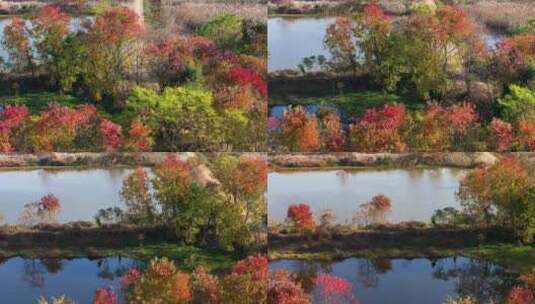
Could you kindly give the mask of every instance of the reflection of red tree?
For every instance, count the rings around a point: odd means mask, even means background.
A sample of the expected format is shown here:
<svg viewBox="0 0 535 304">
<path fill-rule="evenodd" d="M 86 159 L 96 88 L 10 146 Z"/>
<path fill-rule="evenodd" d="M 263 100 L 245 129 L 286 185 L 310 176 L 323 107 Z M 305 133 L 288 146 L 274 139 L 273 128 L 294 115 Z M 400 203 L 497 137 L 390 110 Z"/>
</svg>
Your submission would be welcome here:
<svg viewBox="0 0 535 304">
<path fill-rule="evenodd" d="M 359 303 L 358 299 L 355 299 L 352 293 L 352 286 L 350 282 L 342 278 L 336 277 L 336 276 L 324 273 L 320 273 L 315 277 L 314 282 L 318 288 L 319 287 L 321 295 L 325 303 Z"/>
<path fill-rule="evenodd" d="M 117 296 L 111 287 L 108 287 L 104 288 L 100 288 L 96 290 L 94 296 L 93 300 L 93 304 L 116 304 L 118 303 Z"/>
</svg>

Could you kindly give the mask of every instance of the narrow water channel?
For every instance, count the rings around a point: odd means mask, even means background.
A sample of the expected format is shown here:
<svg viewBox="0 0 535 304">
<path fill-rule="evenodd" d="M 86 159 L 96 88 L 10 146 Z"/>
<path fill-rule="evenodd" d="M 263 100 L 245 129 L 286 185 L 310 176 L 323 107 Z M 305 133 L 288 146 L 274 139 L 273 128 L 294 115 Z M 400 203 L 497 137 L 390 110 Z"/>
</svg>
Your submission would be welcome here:
<svg viewBox="0 0 535 304">
<path fill-rule="evenodd" d="M 395 223 L 406 221 L 420 221 L 429 222 L 434 210 L 446 207 L 460 207 L 455 198 L 455 193 L 458 189 L 460 179 L 466 174 L 467 170 L 450 168 L 433 168 L 431 169 L 388 169 L 382 170 L 372 169 L 350 170 L 318 170 L 270 172 L 268 176 L 268 214 L 270 221 L 281 222 L 285 219 L 288 207 L 292 204 L 307 202 L 317 216 L 325 209 L 332 209 L 336 215 L 338 223 L 349 223 L 360 204 L 368 202 L 374 195 L 383 194 L 390 198 L 392 203 L 392 212 L 387 218 L 388 222 Z"/>
<path fill-rule="evenodd" d="M 119 194 L 124 178 L 134 170 L 129 168 L 114 168 L 112 169 L 86 169 L 82 170 L 66 169 L 43 169 L 21 170 L 0 170 L 0 212 L 4 223 L 13 224 L 17 223 L 20 214 L 25 204 L 38 201 L 47 194 L 53 194 L 60 200 L 61 209 L 58 219 L 60 223 L 73 221 L 92 220 L 99 209 L 103 208 L 123 206 Z"/>
</svg>

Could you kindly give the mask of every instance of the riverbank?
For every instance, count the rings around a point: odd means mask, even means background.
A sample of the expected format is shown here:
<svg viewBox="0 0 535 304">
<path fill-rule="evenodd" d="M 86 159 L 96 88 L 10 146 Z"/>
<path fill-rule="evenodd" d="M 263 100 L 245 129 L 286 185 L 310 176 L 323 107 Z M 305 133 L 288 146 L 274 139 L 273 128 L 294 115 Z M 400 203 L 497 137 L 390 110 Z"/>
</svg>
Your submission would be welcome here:
<svg viewBox="0 0 535 304">
<path fill-rule="evenodd" d="M 86 247 L 37 248 L 13 249 L 0 248 L 0 261 L 15 257 L 19 257 L 31 259 L 75 259 L 79 258 L 98 259 L 109 257 L 122 257 L 140 260 L 149 260 L 156 257 L 166 257 L 173 260 L 178 261 L 177 265 L 184 270 L 191 270 L 200 264 L 211 269 L 224 269 L 230 267 L 237 259 L 230 254 L 222 251 L 205 249 L 201 248 L 170 243 L 161 243 L 142 246 L 127 246 L 119 248 L 110 248 L 94 246 Z"/>
<path fill-rule="evenodd" d="M 368 167 L 385 167 L 408 168 L 421 166 L 426 167 L 442 167 L 473 168 L 481 166 L 488 166 L 494 164 L 500 157 L 507 156 L 512 156 L 518 159 L 529 168 L 535 168 L 535 152 L 522 152 L 504 153 L 482 152 L 447 152 L 425 153 L 368 153 L 346 152 L 334 152 L 332 153 L 273 153 L 269 155 L 269 164 L 271 169 L 278 170 L 305 168 L 307 169 L 322 168 Z"/>
<path fill-rule="evenodd" d="M 268 253 L 270 260 L 292 259 L 301 260 L 335 261 L 351 257 L 360 257 L 372 259 L 383 258 L 403 258 L 407 259 L 422 258 L 441 258 L 455 256 L 461 256 L 491 261 L 504 267 L 509 271 L 519 273 L 527 272 L 535 267 L 535 247 L 531 245 L 518 245 L 511 237 L 511 233 L 507 229 L 499 228 L 486 229 L 480 228 L 460 229 L 426 228 L 424 229 L 413 229 L 382 231 L 362 231 L 343 234 L 334 234 L 327 238 L 314 238 L 310 236 L 298 235 L 285 235 L 273 233 L 269 234 L 270 247 Z"/>
<path fill-rule="evenodd" d="M 200 154 L 192 152 L 178 152 L 174 153 L 160 152 L 134 153 L 90 153 L 92 152 L 70 153 L 53 152 L 51 153 L 29 154 L 19 153 L 0 153 L 0 167 L 31 167 L 54 166 L 63 166 L 68 167 L 72 166 L 79 167 L 96 167 L 123 166 L 154 166 L 161 163 L 170 155 L 174 155 L 187 162 L 192 164 L 201 162 L 201 158 Z"/>
</svg>

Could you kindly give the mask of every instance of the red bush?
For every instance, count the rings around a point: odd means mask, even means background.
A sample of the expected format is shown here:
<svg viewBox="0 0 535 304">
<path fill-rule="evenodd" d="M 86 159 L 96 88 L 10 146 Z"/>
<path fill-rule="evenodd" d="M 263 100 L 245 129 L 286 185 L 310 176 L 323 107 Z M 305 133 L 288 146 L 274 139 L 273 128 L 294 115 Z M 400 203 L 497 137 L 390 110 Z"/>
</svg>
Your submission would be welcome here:
<svg viewBox="0 0 535 304">
<path fill-rule="evenodd" d="M 528 288 L 516 286 L 517 287 L 513 287 L 508 296 L 507 301 L 508 304 L 530 304 L 534 303 L 535 299 L 535 296 L 533 292 Z"/>
<path fill-rule="evenodd" d="M 493 119 L 490 125 L 490 130 L 494 140 L 495 147 L 498 152 L 503 152 L 509 150 L 513 141 L 513 134 L 512 125 L 498 118 L 493 118 Z"/>
<path fill-rule="evenodd" d="M 350 125 L 350 134 L 351 146 L 354 151 L 371 152 L 401 152 L 405 151 L 407 147 L 402 139 L 401 132 L 401 128 L 406 118 L 406 111 L 404 105 L 386 105 L 380 109 L 374 108 L 368 109 L 363 117 L 357 123 Z"/>
<path fill-rule="evenodd" d="M 267 97 L 267 84 L 262 77 L 258 72 L 252 69 L 240 67 L 233 67 L 229 72 L 228 76 L 231 81 L 239 85 L 244 86 L 250 86 L 263 97 Z"/>
<path fill-rule="evenodd" d="M 153 139 L 151 137 L 151 133 L 152 133 L 150 128 L 144 125 L 140 119 L 135 119 L 131 124 L 125 144 L 126 149 L 131 151 L 138 152 L 146 152 L 151 151 L 153 143 Z"/>
<path fill-rule="evenodd" d="M 527 120 L 522 120 L 519 124 L 519 140 L 522 145 L 525 146 L 527 150 L 531 151 L 535 151 L 535 124 Z"/>
<path fill-rule="evenodd" d="M 107 151 L 114 151 L 120 146 L 121 142 L 121 126 L 110 121 L 106 119 L 103 119 L 100 124 L 100 131 L 103 137 L 103 144 Z"/>
<path fill-rule="evenodd" d="M 316 225 L 312 212 L 309 205 L 305 203 L 290 205 L 287 212 L 287 216 L 292 222 L 297 230 L 302 232 L 305 231 L 310 231 L 314 229 Z"/>
<path fill-rule="evenodd" d="M 303 289 L 301 285 L 294 280 L 287 271 L 283 270 L 279 270 L 270 273 L 268 283 L 268 294 L 267 299 L 268 303 L 275 304 L 308 304 L 312 303 L 311 298 Z"/>
</svg>

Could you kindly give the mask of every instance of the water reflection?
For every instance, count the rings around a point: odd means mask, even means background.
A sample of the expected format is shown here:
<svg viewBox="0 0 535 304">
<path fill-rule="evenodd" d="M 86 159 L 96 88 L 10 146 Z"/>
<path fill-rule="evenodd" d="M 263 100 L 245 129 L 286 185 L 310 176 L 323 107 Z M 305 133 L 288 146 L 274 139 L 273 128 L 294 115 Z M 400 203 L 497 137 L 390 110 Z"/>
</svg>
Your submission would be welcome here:
<svg viewBox="0 0 535 304">
<path fill-rule="evenodd" d="M 54 170 L 42 169 L 28 170 L 0 171 L 0 212 L 4 217 L 4 222 L 12 224 L 16 223 L 19 215 L 25 204 L 37 201 L 44 195 L 51 193 L 60 199 L 61 211 L 59 215 L 59 222 L 64 222 L 84 220 L 92 220 L 98 209 L 112 207 L 123 207 L 119 194 L 124 179 L 134 169 L 122 168 L 109 169 L 67 170 Z"/>
<path fill-rule="evenodd" d="M 145 267 L 143 262 L 130 259 L 117 257 L 94 260 L 83 258 L 69 260 L 52 258 L 42 259 L 27 259 L 18 257 L 9 259 L 0 265 L 0 293 L 3 303 L 33 303 L 41 296 L 50 297 L 65 294 L 80 304 L 91 303 L 94 291 L 98 288 L 111 286 L 116 291 L 120 291 L 120 278 L 127 270 L 133 267 Z"/>
<path fill-rule="evenodd" d="M 402 298 L 404 303 L 421 304 L 434 303 L 443 303 L 448 296 L 472 296 L 480 303 L 501 303 L 509 290 L 516 282 L 516 275 L 508 273 L 504 269 L 489 262 L 459 257 L 437 259 L 375 259 L 351 258 L 336 262 L 282 260 L 270 262 L 270 270 L 287 269 L 291 271 L 302 284 L 306 291 L 312 293 L 316 301 L 319 301 L 318 289 L 313 282 L 315 276 L 320 273 L 327 273 L 335 275 L 351 282 L 355 296 L 363 303 L 399 303 Z"/>
<path fill-rule="evenodd" d="M 400 169 L 378 170 L 322 170 L 270 172 L 268 178 L 268 212 L 270 220 L 280 222 L 284 220 L 288 205 L 303 202 L 308 202 L 316 215 L 320 214 L 322 210 L 332 209 L 337 217 L 337 222 L 342 223 L 349 222 L 360 204 L 368 201 L 374 196 L 381 193 L 389 197 L 392 201 L 392 212 L 386 220 L 393 223 L 412 220 L 424 221 L 429 222 L 434 210 L 446 207 L 460 207 L 454 196 L 459 186 L 459 181 L 468 170 L 449 168 L 437 168 L 435 169 L 414 169 L 406 170 Z"/>
</svg>

